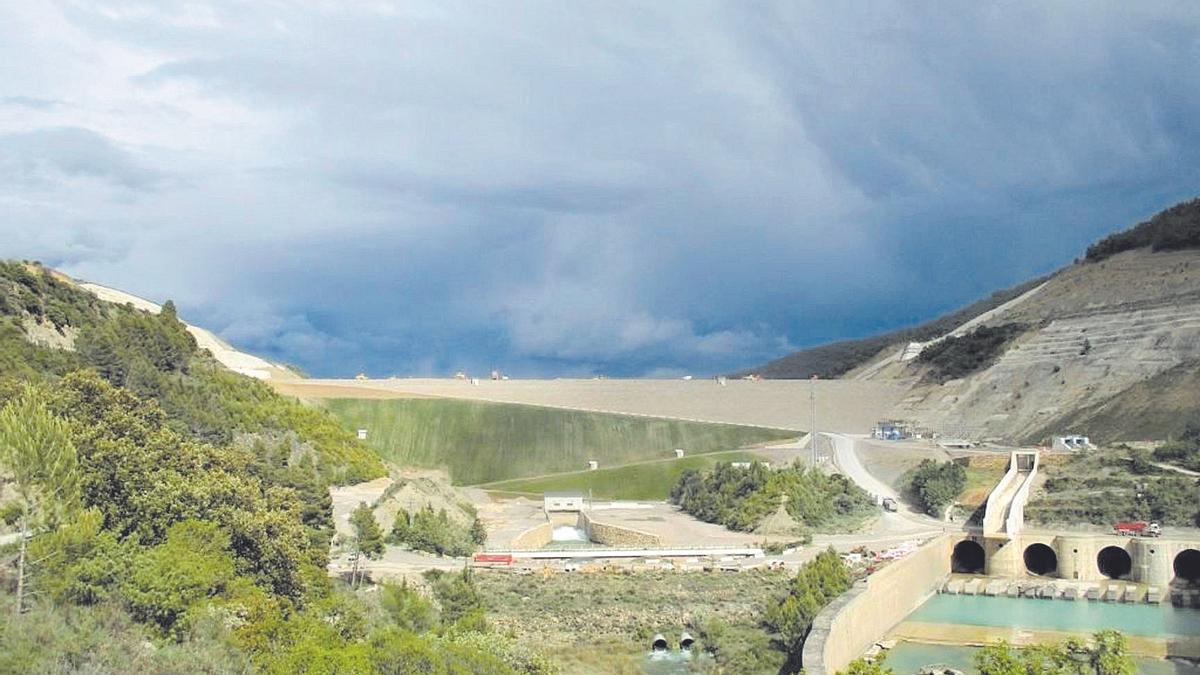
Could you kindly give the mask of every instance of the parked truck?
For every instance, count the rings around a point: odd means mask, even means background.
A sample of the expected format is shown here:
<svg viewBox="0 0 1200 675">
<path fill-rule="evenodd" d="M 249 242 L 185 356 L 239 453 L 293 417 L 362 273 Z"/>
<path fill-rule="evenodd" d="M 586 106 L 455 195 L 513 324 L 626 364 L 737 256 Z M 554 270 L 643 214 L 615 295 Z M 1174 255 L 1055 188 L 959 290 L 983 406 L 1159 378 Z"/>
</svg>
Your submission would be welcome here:
<svg viewBox="0 0 1200 675">
<path fill-rule="evenodd" d="M 882 500 L 882 506 L 885 510 L 890 512 L 894 512 L 898 511 L 898 504 L 892 497 L 887 497 Z"/>
<path fill-rule="evenodd" d="M 1114 532 L 1119 535 L 1125 536 L 1144 537 L 1157 537 L 1161 535 L 1161 529 L 1159 523 L 1155 522 L 1135 521 L 1121 521 L 1114 524 Z"/>
</svg>

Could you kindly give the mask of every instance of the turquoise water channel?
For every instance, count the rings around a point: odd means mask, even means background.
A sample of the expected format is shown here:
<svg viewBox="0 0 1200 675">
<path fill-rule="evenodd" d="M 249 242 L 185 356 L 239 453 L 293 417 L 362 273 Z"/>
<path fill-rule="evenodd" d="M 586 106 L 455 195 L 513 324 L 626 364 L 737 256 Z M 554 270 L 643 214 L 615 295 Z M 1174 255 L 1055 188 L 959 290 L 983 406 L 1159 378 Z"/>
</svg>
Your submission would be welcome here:
<svg viewBox="0 0 1200 675">
<path fill-rule="evenodd" d="M 898 675 L 914 675 L 922 666 L 940 664 L 969 673 L 977 673 L 973 666 L 973 659 L 978 647 L 935 645 L 907 642 L 903 642 L 887 652 L 886 665 Z M 1200 667 L 1181 661 L 1177 661 L 1135 658 L 1139 675 L 1200 675 Z"/>
<path fill-rule="evenodd" d="M 1157 605 L 1112 603 L 1081 600 L 1077 601 L 937 594 L 908 616 L 905 620 L 952 624 L 1009 627 L 1089 633 L 1108 627 L 1130 635 L 1157 636 L 1175 635 L 1184 636 L 1200 635 L 1200 610 L 1177 608 L 1167 603 Z"/>
<path fill-rule="evenodd" d="M 1065 631 L 1085 635 L 1104 628 L 1112 628 L 1129 635 L 1150 636 L 1200 636 L 1200 610 L 1177 608 L 1167 603 L 1159 605 L 1110 603 L 1081 600 L 1074 601 L 940 594 L 934 596 L 908 616 L 905 620 L 938 623 Z M 887 663 L 898 674 L 910 675 L 926 665 L 941 664 L 974 674 L 973 659 L 977 647 L 902 642 L 888 652 Z M 1137 659 L 1138 673 L 1145 675 L 1200 675 L 1200 667 L 1184 661 L 1148 659 Z"/>
</svg>

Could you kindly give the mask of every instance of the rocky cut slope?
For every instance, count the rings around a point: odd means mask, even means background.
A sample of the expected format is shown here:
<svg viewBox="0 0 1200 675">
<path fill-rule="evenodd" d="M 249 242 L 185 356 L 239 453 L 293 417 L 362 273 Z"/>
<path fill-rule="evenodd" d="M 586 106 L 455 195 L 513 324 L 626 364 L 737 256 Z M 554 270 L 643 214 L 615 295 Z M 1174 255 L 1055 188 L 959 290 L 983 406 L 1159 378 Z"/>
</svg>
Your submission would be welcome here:
<svg viewBox="0 0 1200 675">
<path fill-rule="evenodd" d="M 1180 433 L 1188 422 L 1200 421 L 1200 395 L 1188 386 L 1200 373 L 1200 235 L 1200 200 L 1171 208 L 1153 219 L 1130 231 L 1153 231 L 1172 246 L 1158 246 L 1152 237 L 1131 238 L 1122 233 L 1106 240 L 1104 257 L 1092 256 L 1053 275 L 1047 282 L 974 322 L 974 326 L 1018 328 L 1017 335 L 972 372 L 941 382 L 930 376 L 935 366 L 919 356 L 926 345 L 899 347 L 856 372 L 862 378 L 908 378 L 914 382 L 907 398 L 891 412 L 951 436 L 1037 443 L 1057 433 L 1086 433 L 1105 441 L 1159 439 Z M 972 335 L 961 328 L 956 335 Z"/>
<path fill-rule="evenodd" d="M 943 435 L 1010 442 L 1039 442 L 1057 433 L 1085 433 L 1106 441 L 1160 439 L 1177 434 L 1190 422 L 1200 422 L 1200 397 L 1190 385 L 1200 380 L 1200 199 L 1174 206 L 1123 232 L 1116 233 L 1091 246 L 1082 260 L 1051 275 L 998 293 L 957 312 L 913 328 L 797 352 L 752 371 L 771 377 L 805 377 L 811 374 L 898 384 L 908 389 L 902 401 L 890 411 L 891 416 L 911 420 Z"/>
</svg>

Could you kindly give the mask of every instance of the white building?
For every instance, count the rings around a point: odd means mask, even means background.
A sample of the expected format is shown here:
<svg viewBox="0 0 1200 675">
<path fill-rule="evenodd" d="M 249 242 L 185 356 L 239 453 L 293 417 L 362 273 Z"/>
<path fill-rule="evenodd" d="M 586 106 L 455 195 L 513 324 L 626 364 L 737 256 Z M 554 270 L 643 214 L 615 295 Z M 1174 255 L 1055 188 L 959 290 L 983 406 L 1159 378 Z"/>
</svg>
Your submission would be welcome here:
<svg viewBox="0 0 1200 675">
<path fill-rule="evenodd" d="M 584 508 L 584 496 L 582 492 L 576 491 L 567 491 L 563 492 L 547 492 L 543 494 L 543 498 L 544 510 L 548 512 L 565 511 L 582 511 Z"/>
<path fill-rule="evenodd" d="M 1052 447 L 1053 450 L 1060 451 L 1067 451 L 1076 452 L 1082 450 L 1092 450 L 1097 447 L 1092 444 L 1087 436 L 1077 435 L 1062 436 L 1054 437 Z"/>
</svg>

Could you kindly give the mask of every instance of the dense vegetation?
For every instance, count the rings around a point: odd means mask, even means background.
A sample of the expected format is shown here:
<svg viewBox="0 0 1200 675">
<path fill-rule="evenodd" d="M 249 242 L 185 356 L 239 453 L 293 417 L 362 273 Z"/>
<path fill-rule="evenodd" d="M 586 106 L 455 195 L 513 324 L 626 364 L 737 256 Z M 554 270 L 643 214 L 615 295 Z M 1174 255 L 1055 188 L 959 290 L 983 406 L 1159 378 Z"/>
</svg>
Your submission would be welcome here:
<svg viewBox="0 0 1200 675">
<path fill-rule="evenodd" d="M 491 483 L 481 486 L 491 491 L 521 493 L 539 496 L 548 491 L 580 491 L 600 499 L 665 501 L 669 498 L 671 491 L 686 470 L 705 472 L 721 462 L 746 462 L 761 461 L 760 457 L 745 451 L 730 451 L 647 462 L 641 462 L 610 468 L 603 468 L 593 471 L 586 470 L 543 477 Z"/>
<path fill-rule="evenodd" d="M 1155 460 L 1167 463 L 1194 471 L 1200 471 L 1200 423 L 1189 423 L 1180 437 L 1166 443 L 1155 449 L 1153 456 Z"/>
<path fill-rule="evenodd" d="M 940 517 L 948 506 L 962 493 L 967 484 L 967 470 L 963 465 L 950 461 L 940 463 L 927 459 L 914 468 L 908 480 L 908 492 L 922 507 L 930 515 Z"/>
<path fill-rule="evenodd" d="M 1046 281 L 1046 276 L 995 293 L 966 307 L 922 324 L 861 339 L 839 341 L 798 351 L 764 365 L 734 374 L 739 377 L 753 372 L 770 379 L 806 379 L 814 375 L 827 379 L 838 377 L 868 362 L 886 348 L 898 349 L 909 342 L 924 342 L 944 335 L 970 320 L 1015 298 Z"/>
<path fill-rule="evenodd" d="M 856 526 L 875 509 L 869 494 L 839 474 L 828 475 L 818 470 L 796 466 L 778 470 L 770 470 L 761 463 L 754 463 L 747 467 L 736 467 L 729 463 L 720 463 L 709 472 L 685 471 L 671 491 L 670 500 L 700 520 L 721 524 L 733 530 L 751 531 L 779 507 L 782 497 L 787 496 L 786 507 L 788 514 L 800 524 L 813 529 L 848 528 Z"/>
<path fill-rule="evenodd" d="M 780 671 L 790 673 L 800 672 L 803 646 L 817 614 L 832 600 L 850 588 L 853 580 L 849 570 L 835 551 L 831 547 L 803 566 L 792 580 L 788 593 L 780 602 L 771 606 L 764 615 L 764 622 L 778 637 L 779 644 L 788 656 L 787 665 Z"/>
<path fill-rule="evenodd" d="M 915 361 L 928 367 L 927 379 L 942 382 L 963 377 L 987 367 L 1001 354 L 1008 343 L 1027 329 L 1023 324 L 1009 323 L 996 326 L 981 326 L 961 336 L 951 336 L 925 347 Z"/>
<path fill-rule="evenodd" d="M 468 575 L 431 578 L 432 600 L 410 587 L 384 587 L 377 593 L 353 593 L 326 575 L 333 526 L 328 482 L 379 476 L 383 466 L 329 415 L 277 396 L 255 381 L 222 371 L 197 347 L 168 304 L 160 316 L 104 304 L 35 265 L 0 263 L 0 518 L 22 536 L 0 550 L 0 609 L 7 615 L 0 627 L 0 672 L 248 672 L 289 673 L 456 672 L 542 673 L 551 668 L 506 638 L 490 634 L 473 581 Z M 355 550 L 375 556 L 382 547 L 379 531 L 356 518 Z"/>
<path fill-rule="evenodd" d="M 975 665 L 981 675 L 1041 675 L 1051 673 L 1067 675 L 1134 675 L 1137 671 L 1125 637 L 1115 630 L 1102 630 L 1094 634 L 1090 644 L 1077 639 L 1069 639 L 1058 645 L 1039 645 L 1015 649 L 1005 642 L 983 648 L 975 655 Z"/>
<path fill-rule="evenodd" d="M 683 448 L 691 455 L 736 449 L 745 445 L 793 437 L 796 432 L 732 425 L 712 424 L 521 405 L 446 399 L 403 399 L 383 400 L 333 399 L 325 404 L 349 429 L 368 428 L 370 444 L 386 459 L 401 465 L 448 469 L 454 484 L 470 485 L 584 469 L 588 460 L 597 460 L 602 468 L 638 461 L 674 457 L 674 448 Z"/>
<path fill-rule="evenodd" d="M 1189 249 L 1200 248 L 1200 199 L 1194 199 L 1173 206 L 1157 214 L 1147 221 L 1140 223 L 1132 228 L 1109 236 L 1087 248 L 1085 259 L 1090 262 L 1096 262 L 1124 251 L 1148 247 L 1155 251 Z"/>
<path fill-rule="evenodd" d="M 1131 656 L 1126 639 L 1118 631 L 1104 630 L 1094 634 L 1090 644 L 1076 639 L 1069 639 L 1058 645 L 1041 644 L 1028 647 L 1014 648 L 1004 641 L 981 648 L 974 657 L 975 666 L 980 675 L 1132 675 L 1137 672 L 1136 664 Z M 844 671 L 845 675 L 894 675 L 895 671 L 887 667 L 885 659 L 882 655 L 872 662 L 858 658 Z"/>
<path fill-rule="evenodd" d="M 431 506 L 427 505 L 413 514 L 401 509 L 397 512 L 389 538 L 390 543 L 407 545 L 412 549 L 447 556 L 461 557 L 473 554 L 477 548 L 486 542 L 486 531 L 476 515 L 469 525 L 462 524 L 450 517 L 445 508 L 435 511 Z"/>
<path fill-rule="evenodd" d="M 1200 480 L 1154 466 L 1150 453 L 1143 451 L 1119 450 L 1072 457 L 1062 466 L 1046 465 L 1043 472 L 1047 476 L 1043 491 L 1032 499 L 1024 511 L 1029 521 L 1049 523 L 1071 523 L 1086 522 L 1109 526 L 1119 520 L 1154 520 L 1166 525 L 1200 526 L 1200 502 L 1196 498 L 1200 485 Z"/>
<path fill-rule="evenodd" d="M 278 395 L 261 382 L 226 371 L 197 346 L 168 300 L 158 315 L 99 301 L 96 297 L 34 263 L 0 262 L 0 378 L 9 381 L 46 381 L 78 369 L 92 368 L 111 384 L 158 403 L 170 428 L 188 437 L 220 445 L 235 443 L 258 444 L 275 448 L 295 464 L 306 463 L 325 480 L 340 483 L 356 482 L 384 475 L 380 460 L 329 414 Z M 44 341 L 48 335 L 74 350 L 32 344 L 31 339 Z"/>
</svg>

